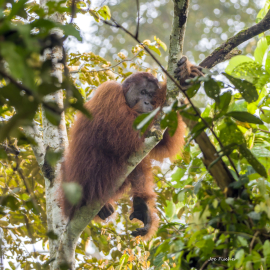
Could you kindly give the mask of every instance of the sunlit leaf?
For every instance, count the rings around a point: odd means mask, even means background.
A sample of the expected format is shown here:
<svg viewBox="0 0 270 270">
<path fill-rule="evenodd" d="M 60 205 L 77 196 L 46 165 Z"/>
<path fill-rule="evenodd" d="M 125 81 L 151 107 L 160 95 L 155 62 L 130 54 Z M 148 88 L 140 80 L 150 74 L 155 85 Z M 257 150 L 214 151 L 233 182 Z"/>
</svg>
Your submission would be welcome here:
<svg viewBox="0 0 270 270">
<path fill-rule="evenodd" d="M 254 85 L 249 82 L 248 81 L 235 78 L 225 73 L 223 73 L 235 86 L 239 91 L 245 100 L 250 103 L 256 101 L 258 98 L 258 94 L 256 89 Z"/>
<path fill-rule="evenodd" d="M 263 64 L 263 61 L 264 55 L 268 47 L 267 40 L 265 37 L 263 37 L 258 41 L 257 46 L 254 53 L 255 61 L 259 63 L 259 64 Z"/>
<path fill-rule="evenodd" d="M 160 109 L 159 107 L 153 111 L 149 113 L 145 113 L 138 116 L 135 120 L 133 124 L 133 125 L 136 129 L 141 130 L 142 133 L 144 133 L 151 122 Z"/>
<path fill-rule="evenodd" d="M 235 70 L 233 69 L 239 65 L 239 64 L 244 63 L 253 62 L 255 61 L 251 58 L 247 56 L 241 55 L 237 55 L 239 56 L 236 56 L 231 59 L 230 60 L 228 65 L 225 70 L 226 73 L 231 75 L 233 70 Z"/>
<path fill-rule="evenodd" d="M 148 48 L 153 51 L 155 52 L 160 56 L 161 56 L 161 52 L 160 51 L 156 46 L 150 45 L 149 44 Z"/>
<path fill-rule="evenodd" d="M 213 99 L 217 101 L 218 103 L 219 99 L 220 91 L 220 87 L 218 83 L 213 79 L 211 79 L 207 81 L 204 84 L 204 88 L 207 95 L 208 96 Z"/>
<path fill-rule="evenodd" d="M 263 124 L 263 123 L 260 118 L 247 112 L 239 111 L 232 111 L 230 112 L 229 112 L 225 115 L 232 117 L 237 120 L 243 122 L 245 122 L 257 124 Z"/>
<path fill-rule="evenodd" d="M 247 149 L 245 145 L 240 145 L 239 148 L 241 154 L 245 157 L 248 162 L 254 169 L 257 172 L 262 176 L 266 178 L 267 178 L 267 173 L 265 168 L 257 159 L 248 148 Z"/>
<path fill-rule="evenodd" d="M 76 205 L 80 200 L 82 197 L 82 186 L 74 182 L 69 182 L 71 183 L 63 183 L 63 187 L 64 193 L 67 199 L 72 205 Z"/>
</svg>

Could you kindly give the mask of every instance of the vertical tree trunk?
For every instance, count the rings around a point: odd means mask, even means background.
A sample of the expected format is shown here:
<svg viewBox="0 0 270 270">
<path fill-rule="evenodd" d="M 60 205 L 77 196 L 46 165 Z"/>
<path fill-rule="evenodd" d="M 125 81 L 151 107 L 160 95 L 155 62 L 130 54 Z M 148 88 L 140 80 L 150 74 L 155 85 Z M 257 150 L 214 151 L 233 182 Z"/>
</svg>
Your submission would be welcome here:
<svg viewBox="0 0 270 270">
<path fill-rule="evenodd" d="M 43 161 L 40 162 L 45 180 L 46 206 L 47 213 L 48 231 L 53 231 L 60 238 L 66 225 L 67 221 L 61 212 L 61 210 L 57 202 L 57 193 L 59 188 L 60 178 L 59 180 L 60 173 L 61 161 L 60 159 L 54 168 L 51 167 L 46 160 L 46 154 L 50 151 L 64 151 L 68 144 L 68 141 L 64 113 L 61 114 L 61 120 L 59 126 L 54 126 L 47 120 L 44 108 L 42 108 L 43 143 L 43 149 L 44 153 L 43 157 Z M 62 59 L 62 48 L 56 47 L 44 53 L 45 57 L 51 57 L 53 64 L 53 69 L 52 76 L 55 76 L 62 83 L 62 68 L 58 61 Z M 53 94 L 46 96 L 46 100 L 57 103 L 60 108 L 63 108 L 63 91 L 61 90 Z M 49 241 L 50 257 L 51 259 L 56 257 L 59 241 L 50 239 Z M 49 18 L 56 22 L 63 23 L 64 19 L 64 15 L 56 13 Z M 61 38 L 63 37 L 63 32 L 56 28 L 53 32 Z M 45 10 L 48 0 L 41 0 L 40 4 Z M 51 269 L 55 269 L 55 264 L 51 265 Z"/>
<path fill-rule="evenodd" d="M 174 4 L 174 14 L 173 18 L 172 29 L 170 37 L 169 52 L 168 66 L 167 70 L 170 75 L 174 76 L 174 70 L 175 70 L 177 66 L 177 62 L 181 57 L 183 53 L 184 37 L 185 35 L 186 25 L 188 14 L 189 0 L 173 0 Z M 175 91 L 180 92 L 172 81 L 168 79 L 167 86 L 169 97 L 171 92 L 172 96 L 173 95 Z"/>
</svg>

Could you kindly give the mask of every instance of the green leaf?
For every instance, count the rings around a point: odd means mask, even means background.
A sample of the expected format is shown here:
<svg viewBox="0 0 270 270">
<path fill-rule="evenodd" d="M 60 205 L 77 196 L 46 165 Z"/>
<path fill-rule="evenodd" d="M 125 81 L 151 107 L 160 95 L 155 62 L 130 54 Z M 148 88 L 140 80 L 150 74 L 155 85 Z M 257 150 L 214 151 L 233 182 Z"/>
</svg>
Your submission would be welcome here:
<svg viewBox="0 0 270 270">
<path fill-rule="evenodd" d="M 29 0 L 20 0 L 16 2 L 12 2 L 12 7 L 11 11 L 8 16 L 8 19 L 10 19 L 14 17 L 16 15 L 21 17 L 25 19 L 27 18 L 27 14 L 25 10 L 25 3 Z"/>
<path fill-rule="evenodd" d="M 20 79 L 23 77 L 25 69 L 25 66 L 23 56 L 18 50 L 18 48 L 14 43 L 5 41 L 7 42 L 1 42 L 0 45 L 1 54 L 7 62 L 10 70 L 12 70 L 12 77 L 18 78 Z"/>
<path fill-rule="evenodd" d="M 246 56 L 240 55 L 238 56 L 236 56 L 231 59 L 230 60 L 228 65 L 225 70 L 226 73 L 231 75 L 235 67 L 237 67 L 239 64 L 247 62 L 253 62 L 255 61 L 251 58 Z"/>
<path fill-rule="evenodd" d="M 38 90 L 39 94 L 41 94 L 43 96 L 53 93 L 61 89 L 61 86 L 57 84 L 58 79 L 53 77 L 52 76 L 53 81 L 55 78 L 55 83 L 50 83 L 44 82 L 38 86 Z"/>
<path fill-rule="evenodd" d="M 196 124 L 192 129 L 190 132 L 191 136 L 192 134 L 192 139 L 194 139 L 203 132 L 206 127 L 207 129 L 207 125 L 202 121 L 197 123 Z M 204 117 L 204 119 L 209 125 L 210 127 L 212 124 L 212 120 L 213 122 L 212 118 L 208 117 Z"/>
<path fill-rule="evenodd" d="M 240 179 L 239 180 L 234 182 L 229 185 L 229 186 L 234 188 L 235 189 L 239 189 L 249 182 L 249 178 L 245 175 L 244 176 L 240 176 Z"/>
<path fill-rule="evenodd" d="M 56 126 L 59 126 L 61 119 L 61 114 L 59 112 L 49 109 L 51 108 L 44 107 L 45 113 L 46 118 L 47 118 L 50 123 Z M 54 103 L 50 102 L 49 104 L 55 106 L 53 107 L 57 106 L 56 103 Z"/>
<path fill-rule="evenodd" d="M 268 51 L 265 64 L 265 68 L 268 73 L 270 73 L 270 51 Z"/>
<path fill-rule="evenodd" d="M 39 212 L 32 200 L 31 198 L 30 200 L 26 201 L 25 204 L 28 209 L 33 211 L 33 213 L 38 214 Z"/>
<path fill-rule="evenodd" d="M 268 240 L 266 240 L 263 245 L 263 253 L 265 257 L 270 256 L 270 241 Z"/>
<path fill-rule="evenodd" d="M 161 267 L 164 262 L 163 258 L 167 255 L 166 254 L 162 252 L 160 253 L 154 257 L 153 263 L 157 270 L 159 267 Z"/>
<path fill-rule="evenodd" d="M 245 122 L 257 124 L 263 125 L 263 121 L 259 118 L 258 117 L 247 112 L 239 111 L 231 111 L 226 114 L 226 116 L 234 117 L 233 118 L 241 122 Z"/>
<path fill-rule="evenodd" d="M 222 116 L 226 113 L 229 108 L 229 105 L 231 101 L 232 96 L 230 91 L 226 91 L 228 92 L 224 92 L 220 97 L 220 102 L 218 104 L 219 113 L 217 117 L 221 117 Z"/>
<path fill-rule="evenodd" d="M 167 49 L 167 45 L 158 38 L 155 36 L 154 35 L 154 39 L 161 48 L 163 48 L 164 51 L 168 50 Z"/>
<path fill-rule="evenodd" d="M 151 122 L 160 109 L 160 106 L 150 113 L 145 113 L 138 116 L 133 123 L 133 127 L 138 130 L 141 130 L 142 133 L 144 133 Z"/>
<path fill-rule="evenodd" d="M 204 88 L 207 95 L 209 97 L 213 99 L 217 102 L 219 101 L 220 90 L 220 86 L 219 85 L 214 79 L 211 79 L 205 82 L 204 83 Z"/>
<path fill-rule="evenodd" d="M 186 92 L 189 98 L 191 98 L 196 95 L 196 94 L 198 91 L 200 87 L 200 83 L 196 83 L 196 84 L 191 85 Z"/>
<path fill-rule="evenodd" d="M 265 167 L 260 163 L 248 148 L 247 149 L 245 145 L 240 145 L 239 148 L 240 153 L 245 157 L 248 162 L 254 169 L 254 170 L 262 176 L 266 178 L 268 177 Z"/>
<path fill-rule="evenodd" d="M 71 183 L 64 183 L 62 184 L 65 196 L 69 202 L 73 205 L 75 205 L 79 202 L 82 197 L 82 186 L 74 182 L 69 182 Z"/>
<path fill-rule="evenodd" d="M 268 10 L 269 10 L 270 4 L 268 0 L 267 0 L 264 6 L 259 12 L 256 19 L 256 23 L 260 22 L 265 16 Z"/>
<path fill-rule="evenodd" d="M 172 176 L 171 182 L 176 182 L 176 184 L 171 184 L 176 188 L 181 188 L 182 186 L 181 180 L 185 173 L 185 170 L 181 168 L 178 168 L 174 174 L 172 174 L 171 178 Z"/>
<path fill-rule="evenodd" d="M 168 131 L 170 136 L 173 136 L 177 128 L 178 124 L 178 117 L 176 111 L 172 111 L 165 115 L 161 121 L 160 125 L 162 129 L 166 129 L 164 128 L 168 127 Z"/>
<path fill-rule="evenodd" d="M 160 57 L 161 55 L 161 54 L 160 50 L 156 47 L 152 45 L 149 45 L 148 48 L 153 51 L 156 52 Z"/>
<path fill-rule="evenodd" d="M 263 61 L 264 55 L 268 47 L 267 40 L 265 37 L 263 37 L 258 41 L 257 46 L 254 53 L 255 61 L 260 64 L 263 64 Z"/>
<path fill-rule="evenodd" d="M 5 150 L 0 148 L 0 159 L 6 159 L 7 158 L 7 154 Z"/>
<path fill-rule="evenodd" d="M 241 269 L 240 268 L 242 265 L 242 263 L 244 259 L 245 255 L 245 251 L 242 249 L 238 251 L 237 252 L 235 256 L 236 261 L 237 259 L 237 263 L 236 265 L 237 269 Z"/>
<path fill-rule="evenodd" d="M 190 106 L 191 107 L 188 107 L 185 109 L 179 112 L 180 114 L 181 115 L 188 119 L 195 120 L 193 121 L 198 121 L 200 119 L 198 114 L 196 113 L 198 112 L 195 112 L 194 108 Z M 200 111 L 197 107 L 197 110 L 200 114 Z"/>
<path fill-rule="evenodd" d="M 19 210 L 18 209 L 20 205 L 18 199 L 11 195 L 6 195 L 8 196 L 1 197 L 1 204 L 2 206 L 6 206 L 10 208 L 13 211 Z"/>
<path fill-rule="evenodd" d="M 63 30 L 66 36 L 74 36 L 78 41 L 82 41 L 82 39 L 80 35 L 80 31 L 77 30 L 72 24 L 68 24 L 64 25 L 59 24 L 59 26 L 58 27 Z"/>
<path fill-rule="evenodd" d="M 263 89 L 264 85 L 268 83 L 270 79 L 270 77 L 269 73 L 265 71 L 264 67 L 256 62 L 246 62 L 238 65 L 233 71 L 233 77 L 246 80 L 251 83 L 258 89 Z"/>
<path fill-rule="evenodd" d="M 165 206 L 165 212 L 168 217 L 168 218 L 172 218 L 174 216 L 176 209 L 176 207 L 174 203 L 172 202 L 174 201 L 167 201 L 167 206 Z"/>
<path fill-rule="evenodd" d="M 221 73 L 225 76 L 232 82 L 239 91 L 245 100 L 249 103 L 256 101 L 258 98 L 259 97 L 255 86 L 251 83 L 245 80 L 238 79 L 231 76 L 225 73 Z"/>
<path fill-rule="evenodd" d="M 13 262 L 9 261 L 8 262 L 8 263 L 12 270 L 16 270 L 17 267 L 15 266 Z"/>
<path fill-rule="evenodd" d="M 98 10 L 98 14 L 105 20 L 108 20 L 106 19 L 110 20 L 111 16 L 111 13 L 109 7 L 106 5 L 103 6 L 103 7 Z"/>
<path fill-rule="evenodd" d="M 256 220 L 260 220 L 261 218 L 261 214 L 254 211 L 251 212 L 247 214 L 251 219 Z"/>
<path fill-rule="evenodd" d="M 234 122 L 228 119 L 225 119 L 224 127 L 221 129 L 219 139 L 220 137 L 221 142 L 226 146 L 230 144 L 236 143 L 237 144 L 245 144 L 245 139 L 242 133 Z"/>
<path fill-rule="evenodd" d="M 48 163 L 52 166 L 54 167 L 62 156 L 63 152 L 64 151 L 57 151 L 55 152 L 50 149 L 46 152 L 46 154 L 45 158 Z"/>
<path fill-rule="evenodd" d="M 260 112 L 260 117 L 262 120 L 263 121 L 267 123 L 270 123 L 270 110 L 268 109 L 263 108 Z"/>
<path fill-rule="evenodd" d="M 121 257 L 119 262 L 120 264 L 119 270 L 121 270 L 123 266 L 127 264 L 129 256 L 127 255 L 129 254 L 123 254 Z"/>
<path fill-rule="evenodd" d="M 49 238 L 53 240 L 57 240 L 58 239 L 58 235 L 53 232 L 55 231 L 48 231 L 46 234 Z"/>
</svg>

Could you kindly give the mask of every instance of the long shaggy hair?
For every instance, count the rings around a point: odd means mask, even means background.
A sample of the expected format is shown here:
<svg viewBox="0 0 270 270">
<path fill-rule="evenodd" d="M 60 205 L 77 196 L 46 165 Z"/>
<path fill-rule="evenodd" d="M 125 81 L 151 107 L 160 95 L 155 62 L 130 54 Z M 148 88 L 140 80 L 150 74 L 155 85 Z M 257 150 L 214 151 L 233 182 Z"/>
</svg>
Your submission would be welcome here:
<svg viewBox="0 0 270 270">
<path fill-rule="evenodd" d="M 71 205 L 64 197 L 62 201 L 64 214 L 71 218 L 77 208 L 90 203 L 96 200 L 102 201 L 104 204 L 110 200 L 110 194 L 115 194 L 113 197 L 119 196 L 123 189 L 115 190 L 115 182 L 121 175 L 129 157 L 133 153 L 140 150 L 144 141 L 144 137 L 139 135 L 138 131 L 134 130 L 132 126 L 135 119 L 138 115 L 136 111 L 128 106 L 125 99 L 125 95 L 129 89 L 130 83 L 135 83 L 144 78 L 157 84 L 158 88 L 154 97 L 155 107 L 162 106 L 165 101 L 166 93 L 166 84 L 160 85 L 154 76 L 145 72 L 141 72 L 130 76 L 122 85 L 113 81 L 109 81 L 104 83 L 98 87 L 92 99 L 85 104 L 86 109 L 93 115 L 91 121 L 81 113 L 77 113 L 77 118 L 71 130 L 69 147 L 65 154 L 65 159 L 62 165 L 63 182 L 76 182 L 82 186 L 83 193 L 80 202 L 75 206 Z M 155 200 L 156 196 L 153 190 L 153 180 L 150 163 L 150 157 L 160 159 L 174 155 L 178 152 L 183 144 L 183 134 L 184 130 L 183 123 L 180 119 L 177 130 L 172 139 L 169 135 L 165 135 L 163 139 L 150 154 L 138 167 L 143 172 L 138 185 L 132 189 L 133 195 L 139 194 L 147 200 L 152 214 L 152 224 L 155 229 L 151 230 L 148 236 L 152 235 L 158 226 L 158 218 L 155 207 Z M 132 183 L 132 173 L 127 179 L 123 186 Z M 177 138 L 180 134 L 181 138 Z"/>
</svg>

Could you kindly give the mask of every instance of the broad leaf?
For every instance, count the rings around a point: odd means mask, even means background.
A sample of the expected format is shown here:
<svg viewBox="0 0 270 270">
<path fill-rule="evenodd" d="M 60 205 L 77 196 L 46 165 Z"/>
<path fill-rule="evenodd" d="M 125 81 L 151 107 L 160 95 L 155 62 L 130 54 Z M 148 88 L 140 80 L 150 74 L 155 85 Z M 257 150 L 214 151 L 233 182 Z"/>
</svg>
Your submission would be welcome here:
<svg viewBox="0 0 270 270">
<path fill-rule="evenodd" d="M 258 98 L 259 97 L 256 89 L 254 85 L 248 81 L 235 78 L 225 73 L 221 73 L 225 76 L 232 82 L 239 91 L 245 100 L 249 103 L 256 101 Z"/>
<path fill-rule="evenodd" d="M 256 116 L 251 114 L 247 112 L 239 111 L 232 111 L 228 113 L 225 115 L 232 117 L 237 120 L 241 122 L 246 122 L 250 123 L 259 124 L 263 125 L 263 123 L 261 119 Z"/>
<path fill-rule="evenodd" d="M 257 172 L 262 176 L 266 178 L 267 178 L 267 173 L 265 168 L 257 159 L 248 148 L 247 149 L 245 145 L 240 145 L 239 148 L 240 153 L 245 157 L 248 162 L 254 169 Z"/>
</svg>

